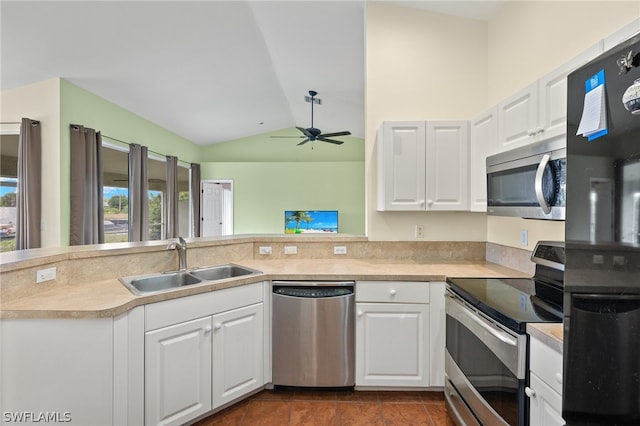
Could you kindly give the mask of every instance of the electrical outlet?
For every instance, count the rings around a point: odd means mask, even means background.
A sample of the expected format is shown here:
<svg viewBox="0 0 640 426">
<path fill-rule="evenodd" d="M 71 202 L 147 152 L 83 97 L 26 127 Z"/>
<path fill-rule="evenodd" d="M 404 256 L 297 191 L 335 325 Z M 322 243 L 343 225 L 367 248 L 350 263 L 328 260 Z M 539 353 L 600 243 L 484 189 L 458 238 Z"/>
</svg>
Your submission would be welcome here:
<svg viewBox="0 0 640 426">
<path fill-rule="evenodd" d="M 415 230 L 414 234 L 415 238 L 424 238 L 424 226 L 419 224 L 415 225 Z"/>
<path fill-rule="evenodd" d="M 57 272 L 57 268 L 56 267 L 52 267 L 50 268 L 39 270 L 37 270 L 36 275 L 36 283 L 39 283 L 56 279 Z"/>
<path fill-rule="evenodd" d="M 284 254 L 288 254 L 292 255 L 293 254 L 297 254 L 297 246 L 284 246 Z"/>
<path fill-rule="evenodd" d="M 527 246 L 528 244 L 528 231 L 526 230 L 521 230 L 520 237 L 520 244 L 523 246 Z"/>
<path fill-rule="evenodd" d="M 259 254 L 264 255 L 271 255 L 272 253 L 272 247 L 268 246 L 263 246 L 259 247 Z"/>
<path fill-rule="evenodd" d="M 334 251 L 332 252 L 336 255 L 346 255 L 347 253 L 347 247 L 345 246 L 334 246 Z"/>
</svg>

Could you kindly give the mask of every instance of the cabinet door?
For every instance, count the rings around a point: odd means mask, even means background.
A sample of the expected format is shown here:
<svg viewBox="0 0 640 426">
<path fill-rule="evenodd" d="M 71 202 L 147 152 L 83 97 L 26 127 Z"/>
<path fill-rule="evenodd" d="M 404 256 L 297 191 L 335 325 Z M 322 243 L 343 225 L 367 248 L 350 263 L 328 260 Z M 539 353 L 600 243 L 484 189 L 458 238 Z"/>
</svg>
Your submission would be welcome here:
<svg viewBox="0 0 640 426">
<path fill-rule="evenodd" d="M 425 121 L 408 121 L 406 122 L 384 122 L 382 130 L 382 138 L 378 140 L 378 210 L 425 210 Z"/>
<path fill-rule="evenodd" d="M 540 100 L 539 104 L 540 132 L 537 136 L 539 140 L 560 136 L 566 133 L 567 89 L 567 77 L 569 73 L 602 53 L 602 40 L 546 75 L 539 80 L 538 85 Z"/>
<path fill-rule="evenodd" d="M 505 151 L 528 144 L 535 141 L 537 133 L 540 129 L 538 115 L 538 89 L 537 82 L 530 85 L 509 97 L 498 104 L 498 110 L 499 118 L 498 122 L 499 134 L 499 151 Z"/>
<path fill-rule="evenodd" d="M 219 314 L 213 316 L 213 408 L 218 407 L 264 385 L 263 374 L 263 304 L 259 303 Z"/>
<path fill-rule="evenodd" d="M 468 210 L 468 121 L 429 121 L 426 126 L 426 143 L 427 187 L 426 210 Z"/>
<path fill-rule="evenodd" d="M 544 383 L 533 371 L 530 375 L 530 385 L 526 392 L 530 399 L 530 426 L 558 426 L 566 424 L 561 414 L 562 406 L 562 400 L 560 395 Z"/>
<path fill-rule="evenodd" d="M 356 337 L 356 386 L 385 386 L 408 387 L 429 386 L 429 354 L 428 349 L 429 335 L 428 316 L 429 304 L 357 303 Z"/>
<path fill-rule="evenodd" d="M 486 158 L 488 156 L 497 152 L 498 142 L 498 119 L 497 106 L 480 115 L 470 122 L 470 153 L 469 157 L 470 169 L 470 211 L 486 212 L 487 204 Z"/>
<path fill-rule="evenodd" d="M 179 425 L 211 410 L 211 316 L 167 327 L 145 333 L 145 423 L 152 425 Z"/>
</svg>

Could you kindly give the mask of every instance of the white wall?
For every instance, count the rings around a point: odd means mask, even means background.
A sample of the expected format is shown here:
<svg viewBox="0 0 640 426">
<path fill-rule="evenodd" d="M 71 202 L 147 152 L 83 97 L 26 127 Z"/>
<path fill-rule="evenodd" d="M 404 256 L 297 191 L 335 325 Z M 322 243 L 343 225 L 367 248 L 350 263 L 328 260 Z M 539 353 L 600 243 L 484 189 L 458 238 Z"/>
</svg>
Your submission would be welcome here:
<svg viewBox="0 0 640 426">
<path fill-rule="evenodd" d="M 42 174 L 43 178 L 42 187 L 42 247 L 60 247 L 60 234 L 61 226 L 60 207 L 61 203 L 60 184 L 60 80 L 55 78 L 18 88 L 2 91 L 0 95 L 0 122 L 19 122 L 23 117 L 41 121 L 42 130 Z"/>
<path fill-rule="evenodd" d="M 536 80 L 640 16 L 640 1 L 528 1 L 506 2 L 502 9 L 488 23 L 488 106 L 494 104 Z M 487 241 L 509 246 L 532 250 L 538 240 L 564 240 L 565 229 L 564 222 L 556 222 L 492 216 L 487 216 Z M 520 230 L 527 230 L 529 244 L 525 246 L 520 245 Z"/>
<path fill-rule="evenodd" d="M 424 224 L 425 240 L 453 240 L 484 241 L 486 237 L 486 215 L 477 213 L 407 212 L 376 212 L 376 131 L 384 120 L 425 120 L 468 119 L 486 106 L 487 56 L 487 22 L 432 13 L 422 10 L 368 1 L 366 8 L 366 120 L 365 139 L 367 234 L 371 240 L 414 240 L 414 224 Z"/>
</svg>

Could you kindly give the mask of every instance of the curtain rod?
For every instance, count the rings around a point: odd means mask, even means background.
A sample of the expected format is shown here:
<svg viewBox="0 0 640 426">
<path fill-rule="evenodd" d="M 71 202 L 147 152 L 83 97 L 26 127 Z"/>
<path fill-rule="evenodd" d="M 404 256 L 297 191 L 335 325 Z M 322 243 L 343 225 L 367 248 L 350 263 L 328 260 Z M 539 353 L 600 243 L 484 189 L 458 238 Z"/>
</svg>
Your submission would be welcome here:
<svg viewBox="0 0 640 426">
<path fill-rule="evenodd" d="M 121 140 L 101 133 L 101 137 L 109 139 L 118 142 L 128 145 L 131 145 L 132 143 Z M 158 155 L 162 157 L 166 157 L 167 155 L 162 153 L 156 152 L 152 150 L 148 149 L 148 152 Z M 180 162 L 184 164 L 191 164 L 187 162 L 182 160 L 177 159 L 179 163 Z"/>
<path fill-rule="evenodd" d="M 0 125 L 11 125 L 22 124 L 21 122 L 0 122 Z M 34 126 L 36 126 L 40 124 L 40 121 L 34 120 L 33 119 L 31 125 Z"/>
</svg>

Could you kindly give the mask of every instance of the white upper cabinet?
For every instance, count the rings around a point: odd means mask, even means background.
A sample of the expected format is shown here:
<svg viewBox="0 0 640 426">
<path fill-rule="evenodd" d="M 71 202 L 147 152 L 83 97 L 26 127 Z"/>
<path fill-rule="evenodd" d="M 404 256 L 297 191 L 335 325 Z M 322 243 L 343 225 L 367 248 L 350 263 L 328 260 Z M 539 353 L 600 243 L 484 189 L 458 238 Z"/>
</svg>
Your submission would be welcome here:
<svg viewBox="0 0 640 426">
<path fill-rule="evenodd" d="M 378 141 L 379 146 L 378 153 L 379 165 L 378 169 L 379 179 L 378 210 L 424 210 L 425 190 L 426 186 L 425 153 L 425 121 L 403 121 L 401 122 L 384 122 L 382 132 L 382 137 Z"/>
<path fill-rule="evenodd" d="M 603 52 L 603 42 L 601 41 L 591 47 L 541 78 L 536 82 L 515 93 L 498 104 L 499 124 L 499 151 L 505 151 L 535 142 L 563 135 L 566 131 L 567 88 L 566 83 L 568 74 L 574 70 L 597 56 Z"/>
<path fill-rule="evenodd" d="M 468 210 L 468 121 L 428 121 L 426 125 L 426 169 L 427 173 L 426 210 L 432 210 L 448 211 L 455 210 Z"/>
<path fill-rule="evenodd" d="M 601 40 L 583 52 L 541 78 L 538 82 L 539 96 L 539 115 L 540 127 L 542 130 L 539 134 L 539 139 L 546 139 L 562 135 L 566 133 L 567 89 L 567 78 L 568 74 L 596 57 L 603 52 L 603 42 Z"/>
<path fill-rule="evenodd" d="M 499 124 L 499 146 L 501 151 L 505 151 L 514 148 L 526 145 L 532 142 L 541 129 L 538 124 L 538 95 L 537 82 L 528 86 L 505 99 L 498 104 Z"/>
<path fill-rule="evenodd" d="M 403 121 L 401 122 L 384 122 L 378 139 L 378 210 L 385 211 L 468 210 L 468 121 Z"/>
<path fill-rule="evenodd" d="M 640 18 L 634 20 L 609 36 L 604 39 L 604 44 L 603 48 L 605 52 L 606 51 L 612 48 L 630 38 L 640 32 Z"/>
<path fill-rule="evenodd" d="M 470 153 L 469 157 L 470 187 L 469 206 L 471 211 L 485 212 L 487 205 L 486 164 L 486 157 L 497 152 L 498 146 L 498 117 L 497 106 L 494 107 L 470 121 Z"/>
</svg>

